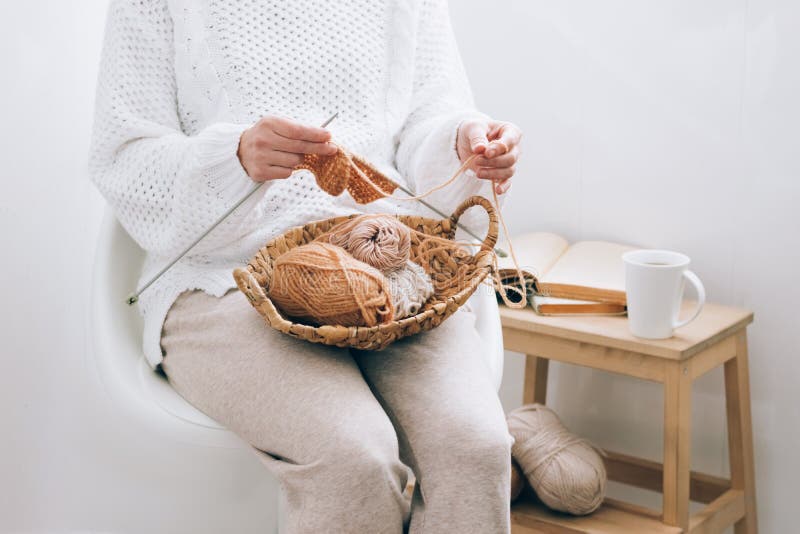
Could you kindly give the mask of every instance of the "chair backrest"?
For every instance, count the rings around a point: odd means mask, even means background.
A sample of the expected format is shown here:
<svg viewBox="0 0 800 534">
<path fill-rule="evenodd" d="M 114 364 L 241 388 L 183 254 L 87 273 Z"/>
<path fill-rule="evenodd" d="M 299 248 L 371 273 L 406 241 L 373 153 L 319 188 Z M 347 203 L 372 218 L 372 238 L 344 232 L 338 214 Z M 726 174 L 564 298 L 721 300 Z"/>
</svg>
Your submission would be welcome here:
<svg viewBox="0 0 800 534">
<path fill-rule="evenodd" d="M 92 328 L 95 364 L 108 391 L 115 397 L 130 390 L 136 391 L 135 385 L 139 362 L 142 356 L 140 348 L 143 326 L 143 321 L 136 309 L 125 304 L 125 296 L 135 282 L 143 260 L 144 254 L 117 222 L 111 210 L 107 207 L 101 223 L 95 256 L 92 284 Z"/>
</svg>

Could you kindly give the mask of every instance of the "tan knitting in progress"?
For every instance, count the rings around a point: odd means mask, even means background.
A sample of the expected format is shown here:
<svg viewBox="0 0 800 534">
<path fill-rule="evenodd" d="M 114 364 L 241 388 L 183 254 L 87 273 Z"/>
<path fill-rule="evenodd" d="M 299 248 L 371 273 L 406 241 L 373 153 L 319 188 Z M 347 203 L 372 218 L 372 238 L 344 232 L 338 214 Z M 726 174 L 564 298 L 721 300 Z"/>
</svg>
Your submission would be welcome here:
<svg viewBox="0 0 800 534">
<path fill-rule="evenodd" d="M 311 154 L 306 154 L 302 163 L 294 168 L 308 170 L 313 173 L 320 188 L 333 196 L 339 196 L 346 190 L 358 204 L 367 204 L 390 195 L 397 189 L 397 184 L 383 175 L 361 157 L 349 154 L 340 147 L 337 152 L 330 156 Z M 368 177 L 367 181 L 364 176 Z"/>
</svg>

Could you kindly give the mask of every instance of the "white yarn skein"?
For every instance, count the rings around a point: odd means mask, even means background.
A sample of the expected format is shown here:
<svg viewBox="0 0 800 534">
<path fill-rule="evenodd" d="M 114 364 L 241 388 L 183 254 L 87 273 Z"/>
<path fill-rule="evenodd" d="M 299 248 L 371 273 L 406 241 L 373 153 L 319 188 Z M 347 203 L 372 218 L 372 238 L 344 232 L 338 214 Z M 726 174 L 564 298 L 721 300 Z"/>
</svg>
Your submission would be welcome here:
<svg viewBox="0 0 800 534">
<path fill-rule="evenodd" d="M 395 319 L 401 319 L 416 314 L 434 292 L 431 278 L 423 268 L 409 259 L 403 267 L 385 274 L 389 284 L 391 298 L 395 309 Z"/>
<path fill-rule="evenodd" d="M 591 513 L 601 505 L 605 494 L 607 476 L 603 460 L 595 447 L 586 440 L 571 433 L 552 410 L 540 404 L 527 404 L 509 413 L 507 419 L 510 433 L 515 439 L 512 449 L 512 455 L 523 471 L 525 476 L 542 502 L 552 509 L 579 515 Z"/>
</svg>

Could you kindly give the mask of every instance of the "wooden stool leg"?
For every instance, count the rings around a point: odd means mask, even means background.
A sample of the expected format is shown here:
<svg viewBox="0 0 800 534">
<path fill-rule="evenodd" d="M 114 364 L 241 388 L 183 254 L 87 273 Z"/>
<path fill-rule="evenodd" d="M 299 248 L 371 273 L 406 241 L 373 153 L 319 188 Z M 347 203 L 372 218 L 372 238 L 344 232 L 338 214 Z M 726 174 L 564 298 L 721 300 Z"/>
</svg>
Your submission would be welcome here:
<svg viewBox="0 0 800 534">
<path fill-rule="evenodd" d="M 547 383 L 549 366 L 549 360 L 544 358 L 528 354 L 526 358 L 523 397 L 523 404 L 537 403 L 546 404 Z"/>
<path fill-rule="evenodd" d="M 757 534 L 754 457 L 749 384 L 748 357 L 746 332 L 744 328 L 736 337 L 736 356 L 725 363 L 725 381 L 731 480 L 732 488 L 743 490 L 745 499 L 745 516 L 735 524 L 735 534 Z"/>
<path fill-rule="evenodd" d="M 668 365 L 665 373 L 664 392 L 664 436 L 663 491 L 663 520 L 666 524 L 680 527 L 688 532 L 689 516 L 690 468 L 691 389 L 692 380 L 687 363 L 675 362 Z"/>
</svg>

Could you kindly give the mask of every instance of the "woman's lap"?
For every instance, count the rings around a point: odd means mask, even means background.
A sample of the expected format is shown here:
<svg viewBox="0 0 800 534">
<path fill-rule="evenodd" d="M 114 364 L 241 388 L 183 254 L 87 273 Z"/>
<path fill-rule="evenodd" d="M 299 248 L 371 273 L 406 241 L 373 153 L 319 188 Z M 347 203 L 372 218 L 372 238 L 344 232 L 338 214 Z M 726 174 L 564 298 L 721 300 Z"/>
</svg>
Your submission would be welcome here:
<svg viewBox="0 0 800 534">
<path fill-rule="evenodd" d="M 434 330 L 399 340 L 383 351 L 355 351 L 302 341 L 270 329 L 238 290 L 233 289 L 218 299 L 199 290 L 183 293 L 168 312 L 161 337 L 166 354 L 161 365 L 176 391 L 192 404 L 266 454 L 263 460 L 279 477 L 299 510 L 303 508 L 307 492 L 320 491 L 319 502 L 326 483 L 371 462 L 380 466 L 391 487 L 381 500 L 390 518 L 400 513 L 399 495 L 405 482 L 401 461 L 415 469 L 421 491 L 415 498 L 412 532 L 453 526 L 453 511 L 462 510 L 463 529 L 499 525 L 498 533 L 506 530 L 511 438 L 481 350 L 484 345 L 474 326 L 475 315 L 462 309 Z M 329 479 L 310 491 L 306 481 Z M 370 475 L 352 476 L 351 484 Z M 370 486 L 351 491 L 371 491 Z"/>
<path fill-rule="evenodd" d="M 277 455 L 292 444 L 282 443 L 281 436 L 290 434 L 294 440 L 299 426 L 305 426 L 318 435 L 328 428 L 346 428 L 351 423 L 381 425 L 388 411 L 394 424 L 414 429 L 421 434 L 435 431 L 440 439 L 448 439 L 446 433 L 477 425 L 500 432 L 505 430 L 501 407 L 480 349 L 484 345 L 474 327 L 474 314 L 462 309 L 436 329 L 400 340 L 383 351 L 355 351 L 297 340 L 268 327 L 236 288 L 216 298 L 199 290 L 183 292 L 175 302 L 166 317 L 161 340 L 165 355 L 162 367 L 174 389 L 196 407 L 254 445 L 274 448 Z"/>
</svg>

